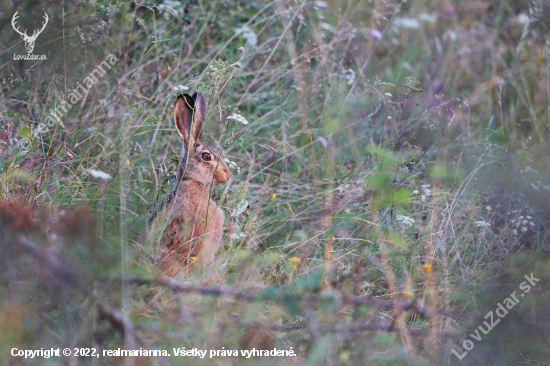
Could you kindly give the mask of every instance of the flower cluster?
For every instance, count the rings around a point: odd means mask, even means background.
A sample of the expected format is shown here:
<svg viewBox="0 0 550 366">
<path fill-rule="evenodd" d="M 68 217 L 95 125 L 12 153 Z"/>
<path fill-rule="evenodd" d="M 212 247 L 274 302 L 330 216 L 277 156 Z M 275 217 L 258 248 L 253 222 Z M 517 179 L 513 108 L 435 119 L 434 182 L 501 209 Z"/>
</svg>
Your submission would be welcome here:
<svg viewBox="0 0 550 366">
<path fill-rule="evenodd" d="M 235 208 L 231 214 L 232 217 L 236 217 L 243 213 L 247 208 L 249 205 L 248 201 L 245 199 L 242 200 L 242 201 L 238 203 L 237 207 Z"/>
<path fill-rule="evenodd" d="M 404 225 L 409 226 L 409 227 L 413 225 L 414 221 L 415 222 L 413 218 L 407 216 L 401 215 L 397 215 L 396 220 L 401 222 Z"/>
<path fill-rule="evenodd" d="M 163 15 L 164 19 L 169 20 L 170 16 L 181 17 L 183 14 L 184 5 L 183 7 L 181 1 L 165 0 L 162 3 L 158 4 L 158 8 L 161 13 L 163 13 Z"/>
<path fill-rule="evenodd" d="M 356 75 L 354 71 L 352 69 L 348 69 L 346 72 L 346 76 L 345 77 L 347 81 L 347 85 L 351 85 L 354 83 Z"/>
<path fill-rule="evenodd" d="M 258 38 L 256 34 L 252 29 L 247 26 L 244 26 L 240 28 L 237 28 L 234 30 L 236 35 L 242 35 L 246 41 L 247 46 L 252 46 L 250 47 L 256 46 L 258 42 Z"/>
<path fill-rule="evenodd" d="M 238 174 L 240 174 L 240 168 L 235 162 L 228 160 L 230 159 L 224 158 L 224 162 L 228 165 L 229 169 L 236 169 Z"/>
<path fill-rule="evenodd" d="M 185 86 L 179 85 L 173 88 L 174 92 L 179 93 L 177 92 L 182 93 L 186 91 L 190 89 L 189 88 Z"/>
<path fill-rule="evenodd" d="M 235 113 L 230 116 L 226 118 L 229 120 L 234 120 L 241 123 L 245 125 L 248 125 L 249 122 L 241 115 Z"/>
<path fill-rule="evenodd" d="M 426 184 L 421 186 L 422 191 L 421 198 L 422 201 L 425 201 L 427 196 L 431 194 L 431 190 L 429 189 L 430 185 Z M 417 195 L 421 193 L 420 192 L 419 190 L 414 190 L 413 193 Z"/>
<path fill-rule="evenodd" d="M 535 224 L 532 220 L 532 216 L 519 216 L 517 220 L 516 219 L 512 220 L 512 225 L 513 223 L 515 227 L 512 231 L 513 235 L 517 235 L 519 229 L 522 233 L 526 233 L 529 229 L 535 230 Z"/>
</svg>

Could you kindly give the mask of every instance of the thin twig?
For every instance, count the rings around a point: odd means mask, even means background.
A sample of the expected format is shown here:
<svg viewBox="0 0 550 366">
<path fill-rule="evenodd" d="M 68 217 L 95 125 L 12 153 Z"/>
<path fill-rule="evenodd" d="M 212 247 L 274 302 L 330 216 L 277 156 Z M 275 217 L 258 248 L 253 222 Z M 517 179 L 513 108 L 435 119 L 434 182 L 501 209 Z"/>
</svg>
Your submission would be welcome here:
<svg viewBox="0 0 550 366">
<path fill-rule="evenodd" d="M 278 293 L 276 296 L 268 295 L 264 293 L 251 293 L 238 291 L 230 288 L 220 288 L 198 285 L 183 285 L 173 281 L 167 281 L 155 279 L 149 279 L 138 277 L 133 277 L 126 280 L 128 282 L 140 285 L 155 285 L 168 288 L 178 293 L 199 293 L 204 295 L 233 297 L 233 298 L 249 302 L 270 300 L 279 302 L 293 300 L 333 300 L 340 301 L 344 304 L 353 305 L 367 305 L 379 308 L 384 308 L 405 310 L 409 310 L 424 316 L 429 317 L 436 315 L 449 317 L 474 318 L 473 314 L 442 308 L 436 309 L 405 301 L 401 302 L 397 302 L 369 297 L 359 296 L 348 297 L 344 296 L 340 293 L 334 294 L 302 294 Z"/>
</svg>

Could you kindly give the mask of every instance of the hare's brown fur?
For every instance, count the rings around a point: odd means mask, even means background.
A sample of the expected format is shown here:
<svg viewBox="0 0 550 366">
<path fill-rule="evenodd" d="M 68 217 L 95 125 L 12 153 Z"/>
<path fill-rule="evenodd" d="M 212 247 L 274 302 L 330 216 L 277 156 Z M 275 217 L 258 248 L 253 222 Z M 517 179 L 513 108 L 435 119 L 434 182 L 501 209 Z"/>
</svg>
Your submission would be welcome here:
<svg viewBox="0 0 550 366">
<path fill-rule="evenodd" d="M 170 276 L 188 273 L 197 262 L 203 265 L 211 265 L 221 240 L 224 221 L 223 211 L 209 197 L 210 184 L 220 182 L 226 182 L 232 177 L 227 165 L 216 151 L 202 141 L 202 132 L 207 104 L 206 99 L 202 94 L 195 93 L 192 97 L 188 95 L 178 97 L 175 106 L 175 115 L 176 127 L 184 142 L 178 168 L 175 187 L 169 194 L 159 209 L 160 215 L 154 212 L 148 223 L 150 228 L 155 225 L 161 227 L 159 261 L 164 272 Z"/>
</svg>

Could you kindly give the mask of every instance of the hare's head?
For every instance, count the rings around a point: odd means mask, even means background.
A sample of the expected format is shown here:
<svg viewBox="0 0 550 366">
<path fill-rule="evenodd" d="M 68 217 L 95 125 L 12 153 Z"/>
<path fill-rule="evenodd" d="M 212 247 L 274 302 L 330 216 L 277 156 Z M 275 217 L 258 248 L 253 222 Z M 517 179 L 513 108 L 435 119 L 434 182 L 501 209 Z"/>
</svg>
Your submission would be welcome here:
<svg viewBox="0 0 550 366">
<path fill-rule="evenodd" d="M 186 94 L 177 98 L 175 105 L 175 119 L 176 129 L 184 141 L 182 149 L 182 158 L 188 161 L 187 166 L 181 165 L 185 170 L 183 177 L 207 185 L 213 182 L 226 182 L 231 178 L 231 174 L 227 165 L 223 160 L 218 152 L 217 152 L 202 141 L 205 115 L 207 107 L 207 101 L 205 96 L 201 93 L 194 93 L 192 97 Z"/>
</svg>

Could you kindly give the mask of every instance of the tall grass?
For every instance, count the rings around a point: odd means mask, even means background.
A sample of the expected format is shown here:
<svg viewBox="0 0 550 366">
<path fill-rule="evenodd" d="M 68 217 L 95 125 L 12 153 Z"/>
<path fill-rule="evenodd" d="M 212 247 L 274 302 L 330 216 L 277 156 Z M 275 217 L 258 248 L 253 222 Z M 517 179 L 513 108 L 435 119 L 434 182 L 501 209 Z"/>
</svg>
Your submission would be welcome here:
<svg viewBox="0 0 550 366">
<path fill-rule="evenodd" d="M 454 354 L 491 309 L 533 272 L 542 282 L 461 361 L 473 364 L 543 364 L 547 358 L 547 233 L 550 184 L 548 173 L 548 5 L 540 0 L 528 4 L 513 0 L 385 2 L 381 1 L 213 1 L 186 2 L 166 1 L 32 3 L 0 5 L 1 78 L 0 239 L 0 359 L 4 365 L 15 362 L 9 350 L 71 347 L 164 349 L 173 357 L 125 358 L 126 364 L 255 364 L 322 365 L 459 364 Z M 205 141 L 233 163 L 233 180 L 213 188 L 211 194 L 225 213 L 227 227 L 213 268 L 220 276 L 194 273 L 174 284 L 156 281 L 159 271 L 152 246 L 137 239 L 150 212 L 174 184 L 174 167 L 182 144 L 173 125 L 173 102 L 184 89 L 203 92 L 209 101 Z M 48 131 L 36 129 L 110 53 L 120 60 Z M 47 61 L 14 61 L 12 54 L 25 53 L 21 37 L 10 28 L 11 17 L 17 9 L 29 30 L 45 9 L 51 20 L 37 41 L 34 54 L 47 54 Z M 297 357 L 254 357 L 176 358 L 172 348 L 213 350 L 293 349 Z M 118 364 L 120 358 L 72 358 L 70 364 Z M 39 364 L 58 364 L 64 359 L 41 359 Z M 228 116 L 241 114 L 248 124 Z"/>
</svg>

